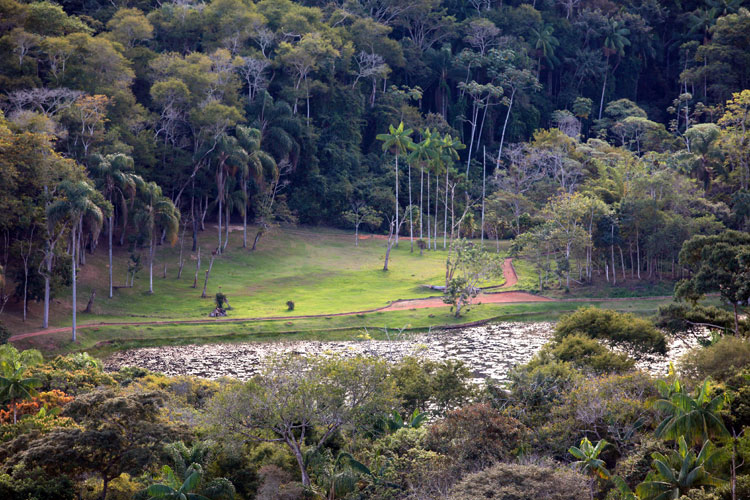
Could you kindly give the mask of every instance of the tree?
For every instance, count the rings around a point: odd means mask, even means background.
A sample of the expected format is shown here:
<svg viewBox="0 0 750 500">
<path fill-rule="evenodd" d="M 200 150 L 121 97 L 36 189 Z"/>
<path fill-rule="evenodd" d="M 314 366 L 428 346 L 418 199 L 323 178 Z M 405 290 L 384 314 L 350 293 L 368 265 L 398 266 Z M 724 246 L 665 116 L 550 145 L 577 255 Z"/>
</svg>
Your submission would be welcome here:
<svg viewBox="0 0 750 500">
<path fill-rule="evenodd" d="M 362 200 L 356 200 L 351 203 L 351 210 L 345 212 L 341 215 L 344 219 L 355 227 L 355 246 L 358 246 L 359 238 L 359 227 L 363 224 L 366 226 L 374 227 L 380 225 L 383 220 L 378 211 L 368 206 Z"/>
<path fill-rule="evenodd" d="M 134 164 L 132 157 L 120 153 L 104 156 L 99 155 L 95 156 L 90 168 L 99 182 L 99 188 L 109 202 L 120 209 L 122 220 L 122 230 L 124 233 L 128 218 L 128 202 L 134 199 L 138 188 L 143 188 L 143 179 L 132 172 Z M 108 249 L 109 267 L 108 271 L 109 277 L 109 298 L 113 297 L 113 270 L 112 249 L 114 225 L 114 210 L 108 215 Z"/>
<path fill-rule="evenodd" d="M 240 164 L 239 169 L 241 174 L 240 182 L 244 204 L 240 207 L 243 218 L 243 248 L 247 248 L 247 214 L 250 203 L 250 198 L 248 192 L 250 180 L 254 181 L 258 185 L 263 186 L 263 178 L 275 178 L 278 168 L 276 162 L 273 157 L 261 149 L 262 132 L 258 129 L 242 126 L 237 126 L 236 131 L 236 136 L 239 146 L 244 150 L 247 155 L 247 163 L 244 165 Z"/>
<path fill-rule="evenodd" d="M 330 359 L 287 356 L 273 359 L 265 367 L 260 375 L 241 385 L 233 385 L 217 395 L 210 403 L 210 413 L 217 433 L 235 435 L 244 440 L 284 443 L 295 457 L 304 487 L 311 487 L 311 482 L 304 453 L 314 453 L 322 448 L 334 434 L 341 431 L 361 429 L 374 415 L 389 412 L 394 402 L 393 384 L 387 379 L 387 368 L 384 362 L 370 358 Z"/>
<path fill-rule="evenodd" d="M 719 455 L 708 440 L 697 454 L 687 445 L 685 438 L 681 436 L 678 441 L 678 450 L 672 451 L 667 455 L 657 452 L 653 453 L 652 471 L 648 475 L 645 481 L 637 486 L 636 492 L 642 500 L 666 500 L 680 497 L 688 493 L 691 489 L 703 486 L 720 486 L 726 483 L 712 473 L 712 469 Z"/>
<path fill-rule="evenodd" d="M 704 294 L 718 290 L 722 299 L 733 306 L 735 319 L 735 335 L 739 335 L 739 307 L 750 301 L 750 289 L 747 285 L 750 274 L 750 258 L 742 257 L 750 252 L 750 235 L 735 231 L 726 231 L 716 236 L 695 236 L 684 243 L 679 254 L 679 263 L 692 271 L 690 278 L 682 280 L 675 286 L 675 296 L 678 300 L 685 299 L 695 302 Z"/>
<path fill-rule="evenodd" d="M 111 204 L 105 200 L 101 194 L 85 181 L 74 182 L 66 180 L 59 185 L 58 189 L 62 197 L 47 207 L 47 217 L 52 221 L 64 222 L 70 224 L 71 248 L 72 300 L 72 341 L 76 341 L 77 290 L 76 281 L 76 272 L 77 264 L 76 253 L 80 243 L 80 234 L 82 230 L 84 218 L 88 220 L 97 236 L 105 215 L 109 216 L 112 210 Z M 79 230 L 78 238 L 75 236 Z"/>
<path fill-rule="evenodd" d="M 624 56 L 624 50 L 626 46 L 630 46 L 631 42 L 628 38 L 630 31 L 620 19 L 609 18 L 606 22 L 605 29 L 603 35 L 602 49 L 604 53 L 606 62 L 605 67 L 605 71 L 600 102 L 600 108 L 598 118 L 601 119 L 604 106 L 604 99 L 609 71 L 609 60 L 612 55 L 618 55 L 618 61 L 615 67 L 612 71 L 614 73 L 619 65 L 620 58 Z"/>
<path fill-rule="evenodd" d="M 526 144 L 510 145 L 505 154 L 507 161 L 507 167 L 497 173 L 496 181 L 499 188 L 496 198 L 509 206 L 515 222 L 512 227 L 517 237 L 521 234 L 521 217 L 530 204 L 526 194 L 533 189 L 537 182 L 547 175 L 546 166 L 543 162 L 538 162 Z"/>
<path fill-rule="evenodd" d="M 463 239 L 458 239 L 451 244 L 451 248 L 446 265 L 446 296 L 442 299 L 446 303 L 452 305 L 452 310 L 456 318 L 460 317 L 462 309 L 471 304 L 472 300 L 480 291 L 480 285 L 494 279 L 502 277 L 502 261 L 497 254 L 488 253 L 482 246 L 473 244 Z"/>
<path fill-rule="evenodd" d="M 219 255 L 225 247 L 228 241 L 229 233 L 229 220 L 230 212 L 228 208 L 229 204 L 227 198 L 227 187 L 228 179 L 234 175 L 240 169 L 247 170 L 249 163 L 249 158 L 247 153 L 236 138 L 223 133 L 217 142 L 214 152 L 216 160 L 216 180 L 218 212 L 218 242 L 217 251 Z M 222 222 L 223 208 L 226 208 L 226 238 L 222 247 Z M 245 175 L 242 180 L 246 182 Z M 246 193 L 246 189 L 242 191 Z"/>
<path fill-rule="evenodd" d="M 138 474 L 156 460 L 165 442 L 176 438 L 177 430 L 160 419 L 160 410 L 164 401 L 162 394 L 152 392 L 121 395 L 109 389 L 99 389 L 79 396 L 66 405 L 62 415 L 73 419 L 78 425 L 66 428 L 58 428 L 31 441 L 23 452 L 16 455 L 15 459 L 32 463 L 50 473 L 62 474 L 83 479 L 95 474 L 102 480 L 101 500 L 106 500 L 110 482 L 123 473 Z"/>
<path fill-rule="evenodd" d="M 655 402 L 655 407 L 668 415 L 656 429 L 656 435 L 667 439 L 678 440 L 685 440 L 692 445 L 709 442 L 710 437 L 728 437 L 729 433 L 722 421 L 721 417 L 718 413 L 727 401 L 727 396 L 723 394 L 713 395 L 713 387 L 709 380 L 705 380 L 691 397 L 682 386 L 678 385 L 681 389 L 668 394 Z"/>
<path fill-rule="evenodd" d="M 590 442 L 588 438 L 584 437 L 581 441 L 579 447 L 571 446 L 568 451 L 572 455 L 578 460 L 572 463 L 583 473 L 598 479 L 606 480 L 610 478 L 610 474 L 606 467 L 606 463 L 598 457 L 601 453 L 609 444 L 605 439 L 600 440 L 594 445 Z M 594 499 L 594 484 L 592 483 L 590 488 L 591 498 Z"/>
<path fill-rule="evenodd" d="M 744 91 L 733 94 L 732 99 L 726 103 L 726 112 L 718 122 L 724 132 L 719 140 L 728 162 L 731 167 L 733 175 L 743 190 L 747 190 L 750 183 L 750 90 L 742 90 Z"/>
<path fill-rule="evenodd" d="M 200 472 L 191 468 L 184 481 L 178 480 L 169 466 L 164 466 L 163 473 L 167 484 L 163 483 L 154 484 L 148 487 L 147 492 L 151 500 L 157 499 L 172 500 L 208 500 L 205 496 L 192 492 L 196 489 L 201 478 Z"/>
<path fill-rule="evenodd" d="M 12 346 L 8 344 L 0 345 L 0 402 L 8 402 L 13 412 L 13 423 L 17 423 L 17 403 L 21 400 L 30 399 L 36 395 L 35 389 L 41 385 L 41 380 L 35 377 L 26 377 L 26 370 L 42 361 L 42 356 L 38 351 L 31 349 L 19 352 Z"/>
<path fill-rule="evenodd" d="M 155 182 L 149 182 L 144 185 L 140 193 L 140 206 L 135 218 L 137 224 L 145 234 L 149 242 L 149 293 L 153 295 L 153 268 L 156 240 L 162 233 L 171 245 L 176 242 L 178 237 L 180 214 L 170 199 L 162 195 L 161 189 Z"/>
<path fill-rule="evenodd" d="M 393 125 L 389 125 L 389 132 L 385 134 L 378 134 L 376 138 L 383 142 L 383 151 L 390 151 L 395 157 L 395 226 L 400 229 L 399 218 L 399 189 L 399 174 L 398 164 L 399 156 L 406 153 L 410 149 L 412 142 L 410 138 L 413 131 L 412 129 L 405 129 L 403 121 L 397 127 L 393 127 Z M 395 242 L 398 246 L 398 230 L 395 236 Z"/>
</svg>

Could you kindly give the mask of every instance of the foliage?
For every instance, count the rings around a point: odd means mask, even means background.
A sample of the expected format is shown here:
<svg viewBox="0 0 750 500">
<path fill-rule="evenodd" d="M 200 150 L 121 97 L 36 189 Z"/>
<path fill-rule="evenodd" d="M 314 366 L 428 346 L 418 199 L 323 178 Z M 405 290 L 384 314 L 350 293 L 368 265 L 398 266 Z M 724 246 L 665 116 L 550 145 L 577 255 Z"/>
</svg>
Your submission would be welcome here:
<svg viewBox="0 0 750 500">
<path fill-rule="evenodd" d="M 679 362 L 680 373 L 691 380 L 696 381 L 711 379 L 722 382 L 736 374 L 750 365 L 750 344 L 747 340 L 726 336 L 715 343 L 703 348 L 697 348 L 688 352 Z"/>
<path fill-rule="evenodd" d="M 581 334 L 593 339 L 601 339 L 626 348 L 632 353 L 664 353 L 666 349 L 666 343 L 663 334 L 657 330 L 650 321 L 625 313 L 619 313 L 612 310 L 589 307 L 580 309 L 574 313 L 561 317 L 555 328 L 555 339 L 559 341 L 572 334 Z"/>
<path fill-rule="evenodd" d="M 680 387 L 670 394 L 665 394 L 662 389 L 662 399 L 655 401 L 655 407 L 666 414 L 666 418 L 660 423 L 655 432 L 657 436 L 672 440 L 685 439 L 692 445 L 708 442 L 711 437 L 724 437 L 730 435 L 718 413 L 727 402 L 726 394 L 716 392 L 710 380 L 706 379 L 696 390 L 693 396 L 689 395 L 684 387 Z"/>
<path fill-rule="evenodd" d="M 483 471 L 468 475 L 459 482 L 453 489 L 449 497 L 453 500 L 469 500 L 479 498 L 494 498 L 502 500 L 509 500 L 519 498 L 547 498 L 551 500 L 569 500 L 580 499 L 581 492 L 588 489 L 587 479 L 583 476 L 568 469 L 551 466 L 537 465 L 523 465 L 507 463 L 499 463 Z"/>
</svg>

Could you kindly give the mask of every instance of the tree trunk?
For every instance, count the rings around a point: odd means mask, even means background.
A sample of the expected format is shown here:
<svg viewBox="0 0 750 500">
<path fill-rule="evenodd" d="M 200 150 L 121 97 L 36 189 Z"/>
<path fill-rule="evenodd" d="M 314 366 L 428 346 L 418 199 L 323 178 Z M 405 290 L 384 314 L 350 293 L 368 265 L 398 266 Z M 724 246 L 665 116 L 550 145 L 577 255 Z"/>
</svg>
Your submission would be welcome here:
<svg viewBox="0 0 750 500">
<path fill-rule="evenodd" d="M 76 324 L 77 294 L 76 271 L 77 262 L 76 259 L 76 227 L 78 223 L 76 222 L 71 226 L 73 246 L 72 247 L 71 263 L 72 279 L 72 341 L 76 343 Z"/>
<path fill-rule="evenodd" d="M 600 102 L 600 108 L 598 116 L 598 119 L 601 120 L 602 116 L 604 100 L 604 98 L 606 90 L 606 86 L 608 78 L 608 60 L 609 58 L 607 57 L 606 69 L 605 70 L 605 75 L 602 88 L 602 92 Z"/>
<path fill-rule="evenodd" d="M 507 127 L 511 113 L 514 100 L 514 96 L 517 89 L 513 88 L 511 94 L 508 107 L 508 111 L 507 111 L 501 135 L 501 141 L 499 147 L 497 161 L 497 167 L 499 167 L 504 141 L 505 136 Z"/>
<path fill-rule="evenodd" d="M 248 200 L 247 191 L 247 182 L 243 179 L 243 198 L 245 205 L 243 209 L 243 243 L 242 247 L 246 249 L 247 247 L 247 213 L 248 209 L 247 204 Z"/>
<path fill-rule="evenodd" d="M 49 310 L 51 290 L 51 284 L 50 284 L 52 269 L 52 260 L 54 256 L 52 248 L 48 248 L 48 255 L 45 255 L 46 272 L 44 277 L 45 279 L 44 307 L 43 308 L 43 327 L 44 329 L 48 328 L 49 318 Z M 48 241 L 48 247 L 52 246 Z"/>
<path fill-rule="evenodd" d="M 222 247 L 222 202 L 221 195 L 219 195 L 218 204 L 218 244 L 217 251 L 220 255 Z"/>
<path fill-rule="evenodd" d="M 184 245 L 184 237 L 187 226 L 186 223 L 183 227 L 183 231 L 180 240 L 179 266 L 178 267 L 177 280 L 181 279 L 181 277 L 184 265 L 183 253 Z"/>
<path fill-rule="evenodd" d="M 427 248 L 432 250 L 432 239 L 431 234 L 432 234 L 430 222 L 430 191 L 430 172 L 428 169 L 427 174 L 427 211 L 426 209 L 427 215 L 427 234 L 428 238 L 427 243 L 428 243 Z"/>
<path fill-rule="evenodd" d="M 192 286 L 192 288 L 197 288 L 197 284 L 198 274 L 200 269 L 201 261 L 200 251 L 200 247 L 198 247 L 197 258 L 196 267 L 195 271 L 194 282 Z"/>
<path fill-rule="evenodd" d="M 355 247 L 358 247 L 358 243 L 359 239 L 358 234 L 359 223 L 356 223 L 355 226 Z"/>
<path fill-rule="evenodd" d="M 94 302 L 96 294 L 96 290 L 92 289 L 87 305 L 84 311 L 84 312 L 88 314 L 92 313 L 93 307 Z"/>
<path fill-rule="evenodd" d="M 113 244 L 113 216 L 110 216 L 108 222 L 108 253 L 109 267 L 108 271 L 109 285 L 108 297 L 111 298 L 113 297 L 113 248 L 112 250 Z"/>
<path fill-rule="evenodd" d="M 733 305 L 734 317 L 734 324 L 735 336 L 739 337 L 739 322 L 738 307 L 736 301 Z"/>
<path fill-rule="evenodd" d="M 412 197 L 411 174 L 411 167 L 409 162 L 408 164 L 408 183 L 409 205 L 409 212 L 410 234 L 410 251 L 412 254 L 414 249 L 413 232 L 413 216 Z"/>
<path fill-rule="evenodd" d="M 197 250 L 198 240 L 197 235 L 198 229 L 197 224 L 197 220 L 195 212 L 194 193 L 191 193 L 191 215 L 192 237 L 192 244 L 191 251 L 194 252 Z"/>
<path fill-rule="evenodd" d="M 439 199 L 439 177 L 436 172 L 436 182 L 435 201 L 436 199 L 435 206 L 435 214 L 434 235 L 434 248 L 437 252 L 438 238 L 438 221 Z"/>
<path fill-rule="evenodd" d="M 150 239 L 149 256 L 149 294 L 153 294 L 153 276 L 154 250 L 154 243 L 153 232 Z"/>
<path fill-rule="evenodd" d="M 207 285 L 212 267 L 215 256 L 214 257 L 213 253 L 210 259 L 209 268 L 206 270 L 205 275 L 204 285 L 202 293 L 201 298 L 206 298 L 207 296 L 206 291 L 207 293 Z"/>
<path fill-rule="evenodd" d="M 486 147 L 483 147 L 483 156 L 482 187 L 482 194 L 481 217 L 481 226 L 480 230 L 481 234 L 481 242 L 483 248 L 485 221 L 485 204 L 486 182 Z"/>
<path fill-rule="evenodd" d="M 447 224 L 448 202 L 448 189 L 449 173 L 449 169 L 446 165 L 445 189 L 445 194 L 444 199 L 445 197 L 444 212 L 444 228 L 443 248 L 446 249 L 447 243 Z"/>
<path fill-rule="evenodd" d="M 395 236 L 395 245 L 398 246 L 398 238 L 399 218 L 399 192 L 398 163 L 398 159 L 400 157 L 396 153 L 395 162 L 395 206 L 396 228 L 397 228 Z"/>
<path fill-rule="evenodd" d="M 423 196 L 424 174 L 424 169 L 422 166 L 420 169 L 420 205 L 419 203 L 420 211 L 419 217 L 420 229 L 420 234 L 419 239 L 423 241 Z M 420 252 L 422 249 L 420 246 Z"/>
<path fill-rule="evenodd" d="M 229 206 L 227 203 L 225 206 L 225 227 L 226 225 L 224 243 L 221 251 L 225 250 L 228 244 L 230 229 L 230 215 Z"/>
</svg>

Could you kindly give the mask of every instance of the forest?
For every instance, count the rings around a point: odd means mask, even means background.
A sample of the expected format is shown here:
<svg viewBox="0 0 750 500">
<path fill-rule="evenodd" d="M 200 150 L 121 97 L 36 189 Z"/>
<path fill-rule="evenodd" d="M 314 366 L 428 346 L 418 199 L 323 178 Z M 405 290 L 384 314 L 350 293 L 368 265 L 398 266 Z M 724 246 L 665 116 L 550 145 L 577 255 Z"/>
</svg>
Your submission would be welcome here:
<svg viewBox="0 0 750 500">
<path fill-rule="evenodd" d="M 59 0 L 0 0 L 0 498 L 24 500 L 227 499 L 470 499 L 725 500 L 750 499 L 750 342 L 750 2 L 746 0 Z M 335 341 L 393 342 L 446 326 L 445 335 L 461 336 L 466 328 L 500 321 L 551 321 L 546 344 L 507 372 L 507 379 L 476 382 L 476 368 L 454 359 L 436 361 L 409 355 L 396 361 L 364 356 L 270 356 L 252 377 L 209 379 L 191 373 L 173 377 L 134 366 L 109 370 L 105 356 L 126 349 L 216 342 Z M 660 370 L 643 369 L 645 359 L 659 359 Z"/>
</svg>

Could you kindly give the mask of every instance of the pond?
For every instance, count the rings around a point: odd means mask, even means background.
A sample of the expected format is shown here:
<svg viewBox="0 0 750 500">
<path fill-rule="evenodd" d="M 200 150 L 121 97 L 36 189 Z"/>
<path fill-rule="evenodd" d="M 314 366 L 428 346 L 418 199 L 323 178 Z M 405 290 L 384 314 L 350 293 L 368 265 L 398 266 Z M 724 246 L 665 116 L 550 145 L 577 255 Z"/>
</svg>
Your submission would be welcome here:
<svg viewBox="0 0 750 500">
<path fill-rule="evenodd" d="M 127 350 L 112 355 L 103 362 L 107 370 L 115 371 L 125 366 L 136 366 L 168 375 L 191 375 L 213 379 L 224 377 L 231 377 L 246 380 L 257 374 L 265 359 L 275 355 L 289 354 L 335 356 L 351 356 L 362 355 L 380 357 L 392 362 L 411 356 L 438 361 L 449 359 L 462 361 L 471 369 L 476 382 L 489 378 L 501 381 L 506 380 L 508 371 L 515 365 L 528 362 L 552 336 L 554 327 L 553 323 L 499 323 L 456 330 L 442 330 L 410 335 L 390 340 L 256 342 L 154 347 Z M 676 360 L 692 345 L 681 340 L 669 342 L 669 350 L 666 356 L 652 356 L 637 363 L 640 368 L 661 376 L 666 373 L 669 360 Z"/>
</svg>

